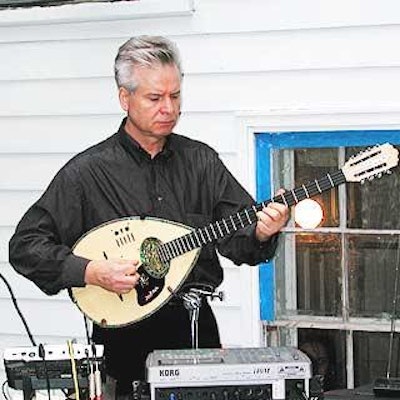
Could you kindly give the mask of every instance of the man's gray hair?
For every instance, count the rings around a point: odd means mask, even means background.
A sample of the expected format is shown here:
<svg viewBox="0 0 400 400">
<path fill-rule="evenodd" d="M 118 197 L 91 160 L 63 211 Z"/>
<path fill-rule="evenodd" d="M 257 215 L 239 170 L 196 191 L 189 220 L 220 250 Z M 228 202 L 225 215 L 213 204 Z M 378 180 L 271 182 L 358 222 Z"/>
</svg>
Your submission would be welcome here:
<svg viewBox="0 0 400 400">
<path fill-rule="evenodd" d="M 115 78 L 118 88 L 122 87 L 132 92 L 136 89 L 138 83 L 134 80 L 134 67 L 149 67 L 157 65 L 175 64 L 182 76 L 181 64 L 178 50 L 175 44 L 170 40 L 164 37 L 158 36 L 146 36 L 144 35 L 131 38 L 121 46 L 115 59 L 115 63 L 114 68 Z"/>
</svg>

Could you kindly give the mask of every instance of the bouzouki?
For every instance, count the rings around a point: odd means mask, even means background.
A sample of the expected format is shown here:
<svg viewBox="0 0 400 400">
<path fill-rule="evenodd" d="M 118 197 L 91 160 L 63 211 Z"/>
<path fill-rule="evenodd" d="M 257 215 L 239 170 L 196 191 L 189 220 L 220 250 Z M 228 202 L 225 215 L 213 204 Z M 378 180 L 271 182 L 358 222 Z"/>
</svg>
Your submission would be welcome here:
<svg viewBox="0 0 400 400">
<path fill-rule="evenodd" d="M 181 286 L 194 266 L 202 247 L 225 237 L 240 229 L 256 223 L 257 219 L 257 212 L 271 202 L 277 202 L 291 206 L 302 200 L 320 194 L 346 182 L 363 182 L 390 172 L 398 163 L 398 150 L 390 144 L 386 143 L 368 149 L 350 158 L 341 169 L 297 187 L 271 199 L 254 205 L 235 214 L 199 228 L 193 228 L 180 223 L 149 217 L 143 219 L 133 216 L 109 221 L 91 230 L 80 238 L 73 247 L 73 254 L 94 260 L 107 259 L 123 259 L 140 260 L 139 272 L 140 278 L 137 286 L 127 294 L 117 294 L 93 285 L 70 288 L 71 299 L 86 316 L 95 323 L 104 327 L 118 327 L 138 322 L 154 313 L 170 300 Z"/>
</svg>

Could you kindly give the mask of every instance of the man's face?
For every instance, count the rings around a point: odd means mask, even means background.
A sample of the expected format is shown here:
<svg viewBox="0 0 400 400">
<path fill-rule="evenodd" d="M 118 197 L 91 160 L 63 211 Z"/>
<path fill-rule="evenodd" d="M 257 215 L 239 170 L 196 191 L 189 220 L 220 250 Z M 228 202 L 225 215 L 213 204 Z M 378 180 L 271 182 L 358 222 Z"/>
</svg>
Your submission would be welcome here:
<svg viewBox="0 0 400 400">
<path fill-rule="evenodd" d="M 135 78 L 138 85 L 135 91 L 131 93 L 124 88 L 120 88 L 119 92 L 119 96 L 121 107 L 127 112 L 128 116 L 127 122 L 125 128 L 128 133 L 139 142 L 151 139 L 159 139 L 169 135 L 179 119 L 181 100 L 181 75 L 176 65 L 169 64 L 167 65 L 157 65 L 148 68 L 144 67 L 135 69 Z"/>
</svg>

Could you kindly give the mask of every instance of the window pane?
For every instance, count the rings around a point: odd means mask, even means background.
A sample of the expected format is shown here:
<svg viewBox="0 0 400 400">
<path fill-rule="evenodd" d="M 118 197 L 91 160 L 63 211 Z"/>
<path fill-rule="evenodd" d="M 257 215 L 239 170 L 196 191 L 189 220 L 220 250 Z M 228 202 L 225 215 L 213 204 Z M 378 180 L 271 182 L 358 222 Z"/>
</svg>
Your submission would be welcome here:
<svg viewBox="0 0 400 400">
<path fill-rule="evenodd" d="M 388 366 L 390 342 L 391 338 L 390 333 L 374 332 L 354 332 L 354 364 L 355 386 L 365 385 L 373 382 L 377 377 L 385 377 Z M 393 345 L 391 353 L 391 376 L 398 377 L 400 372 L 399 353 L 400 348 L 398 335 L 393 335 Z"/>
<path fill-rule="evenodd" d="M 278 316 L 293 315 L 340 316 L 342 312 L 341 291 L 342 290 L 340 260 L 341 260 L 340 239 L 339 234 L 319 234 L 305 233 L 297 234 L 285 232 L 285 237 L 275 259 L 277 286 L 278 290 L 276 294 L 277 302 L 277 307 L 276 311 Z M 288 261 L 284 261 L 284 254 L 294 253 L 296 258 L 296 271 Z"/>
<path fill-rule="evenodd" d="M 348 235 L 349 253 L 348 257 L 349 279 L 350 315 L 361 317 L 383 317 L 388 313 L 392 313 L 396 271 L 399 261 L 399 235 Z"/>
<path fill-rule="evenodd" d="M 275 181 L 279 185 L 276 187 L 282 187 L 289 190 L 320 178 L 324 177 L 327 173 L 331 173 L 338 170 L 338 154 L 337 149 L 327 148 L 303 148 L 305 149 L 281 150 L 275 154 L 276 168 L 277 174 Z M 324 217 L 320 226 L 338 226 L 339 222 L 338 195 L 337 187 L 313 197 L 322 206 Z"/>
<path fill-rule="evenodd" d="M 346 369 L 345 346 L 345 332 L 336 330 L 302 329 L 298 329 L 298 348 L 310 357 L 313 368 L 313 375 L 323 375 L 323 385 L 324 391 L 346 388 Z"/>
<path fill-rule="evenodd" d="M 341 277 L 340 260 L 341 256 L 339 235 L 333 234 L 308 234 L 304 233 L 296 235 L 296 251 L 298 307 L 299 312 L 313 315 L 336 316 L 340 316 L 342 308 L 341 297 Z"/>
<path fill-rule="evenodd" d="M 400 179 L 397 167 L 392 174 L 383 176 L 380 179 L 376 178 L 364 184 L 356 183 L 348 183 L 347 188 L 348 194 L 347 201 L 348 219 L 347 224 L 349 228 L 390 229 L 400 229 Z M 357 153 L 362 149 L 357 147 L 350 147 L 346 149 L 346 158 L 353 154 Z"/>
</svg>

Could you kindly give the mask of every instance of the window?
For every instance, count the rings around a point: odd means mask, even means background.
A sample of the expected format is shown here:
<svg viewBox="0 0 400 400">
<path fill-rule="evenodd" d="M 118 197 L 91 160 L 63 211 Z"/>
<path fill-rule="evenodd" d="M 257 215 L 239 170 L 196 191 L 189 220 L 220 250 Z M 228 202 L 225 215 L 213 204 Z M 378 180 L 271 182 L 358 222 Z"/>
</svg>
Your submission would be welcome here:
<svg viewBox="0 0 400 400">
<path fill-rule="evenodd" d="M 296 225 L 293 218 L 285 229 L 277 255 L 273 263 L 260 266 L 260 282 L 262 319 L 266 321 L 268 341 L 276 340 L 282 345 L 295 345 L 309 354 L 315 368 L 324 371 L 326 389 L 355 387 L 370 383 L 379 376 L 385 376 L 388 363 L 391 334 L 397 313 L 395 292 L 400 272 L 400 178 L 396 172 L 364 184 L 348 182 L 314 197 L 322 206 L 325 215 L 320 226 L 312 230 L 305 230 Z M 400 144 L 400 131 L 340 131 L 336 132 L 294 132 L 266 133 L 257 135 L 258 200 L 264 200 L 270 197 L 270 187 L 291 189 L 340 169 L 349 157 L 374 144 L 386 142 Z M 400 366 L 397 351 L 399 344 L 397 336 L 393 339 L 392 373 L 396 373 Z"/>
</svg>

